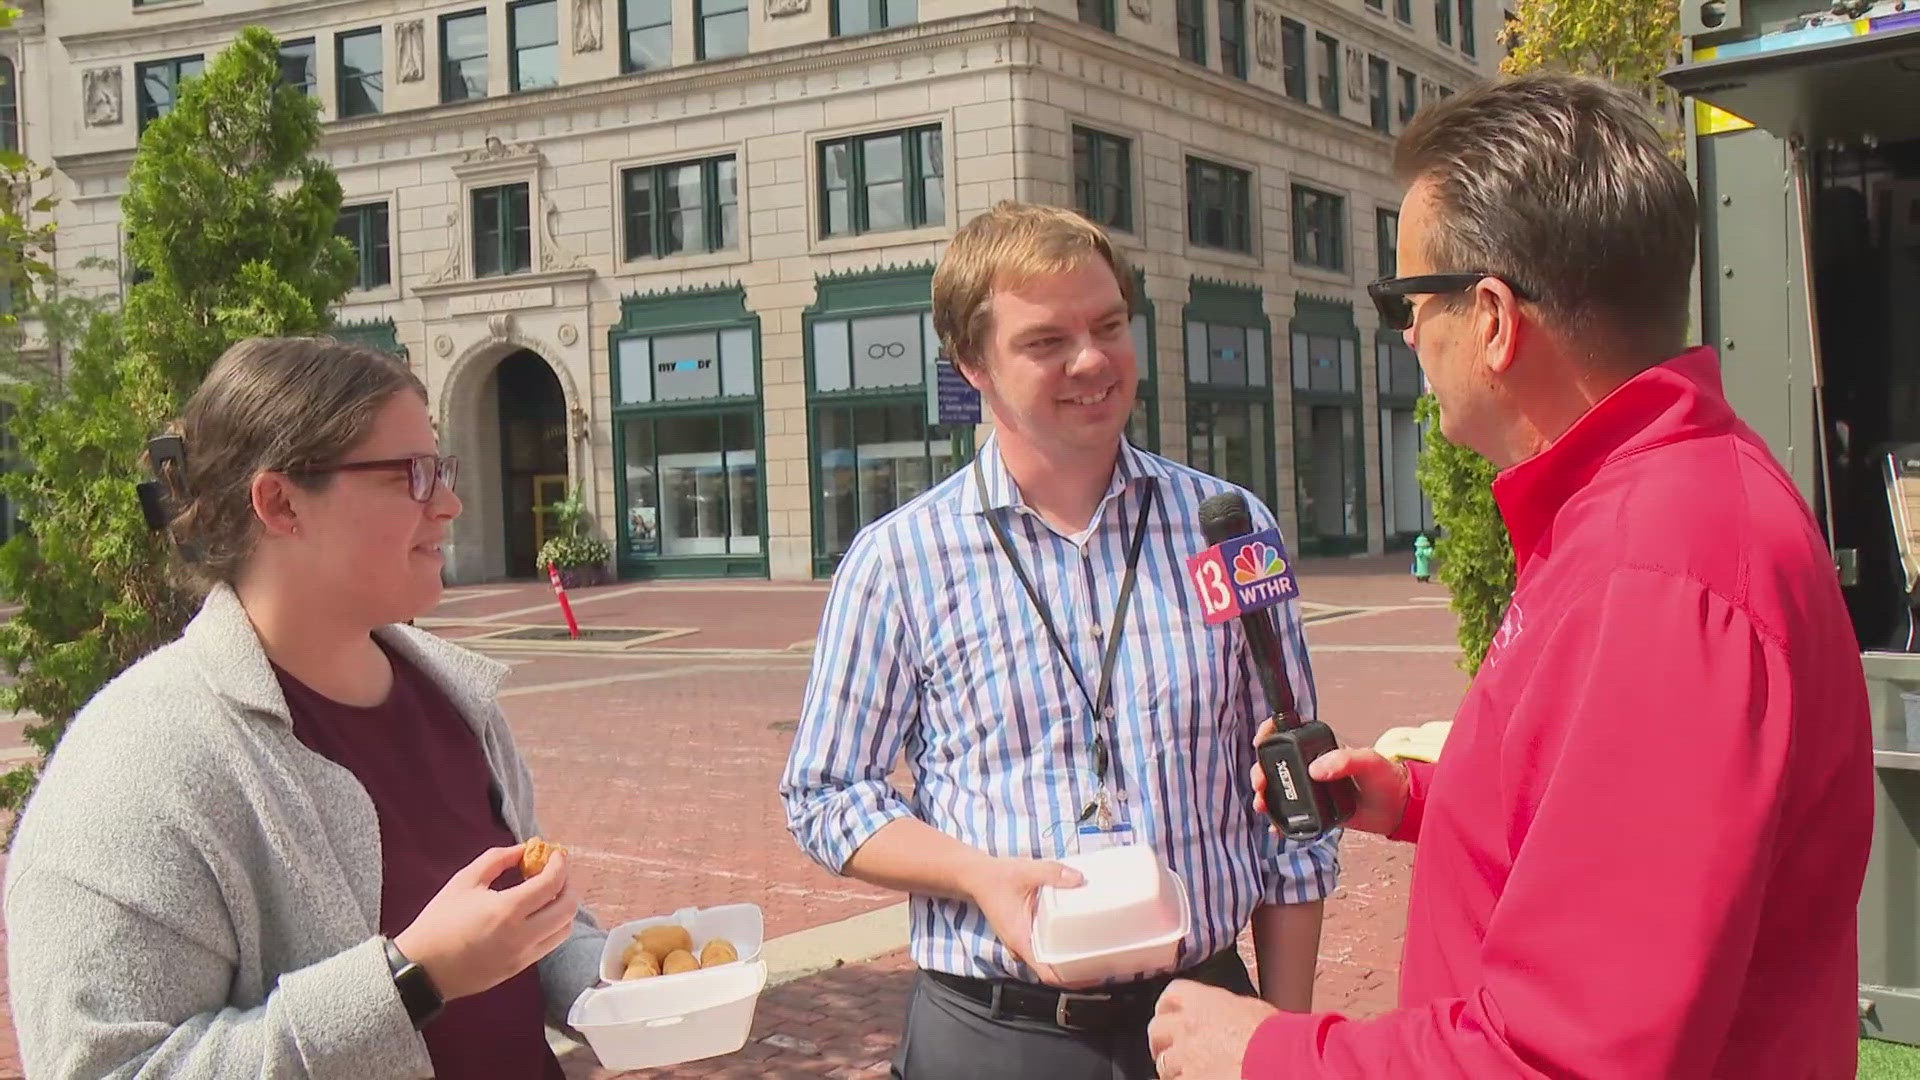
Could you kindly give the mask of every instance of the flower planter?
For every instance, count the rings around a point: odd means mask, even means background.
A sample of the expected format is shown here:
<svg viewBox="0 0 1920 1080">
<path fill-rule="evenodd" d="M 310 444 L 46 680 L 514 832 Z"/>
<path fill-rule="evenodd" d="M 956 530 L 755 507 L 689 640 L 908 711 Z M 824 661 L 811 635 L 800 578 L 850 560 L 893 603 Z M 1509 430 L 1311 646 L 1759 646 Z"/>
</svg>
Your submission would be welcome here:
<svg viewBox="0 0 1920 1080">
<path fill-rule="evenodd" d="M 569 566 L 559 566 L 558 570 L 562 586 L 569 589 L 598 586 L 610 583 L 611 573 L 608 567 L 602 563 Z"/>
</svg>

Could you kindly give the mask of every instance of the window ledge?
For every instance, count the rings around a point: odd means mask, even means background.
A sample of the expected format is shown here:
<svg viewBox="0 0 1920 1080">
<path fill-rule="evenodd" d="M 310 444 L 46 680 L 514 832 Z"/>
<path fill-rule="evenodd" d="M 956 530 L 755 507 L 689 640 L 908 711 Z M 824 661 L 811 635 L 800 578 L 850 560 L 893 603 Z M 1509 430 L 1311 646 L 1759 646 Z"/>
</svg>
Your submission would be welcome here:
<svg viewBox="0 0 1920 1080">
<path fill-rule="evenodd" d="M 639 277 L 656 273 L 705 269 L 714 267 L 736 265 L 750 262 L 751 258 L 744 246 L 719 251 L 673 255 L 661 257 L 644 257 L 618 260 L 614 274 L 619 277 Z"/>
<path fill-rule="evenodd" d="M 1351 288 L 1354 284 L 1354 275 L 1350 272 L 1342 272 L 1300 263 L 1296 261 L 1293 266 L 1294 275 L 1299 278 Z"/>
<path fill-rule="evenodd" d="M 135 16 L 158 11 L 171 11 L 201 6 L 204 0 L 158 0 L 158 2 L 137 5 L 132 7 L 132 12 Z"/>
<path fill-rule="evenodd" d="M 900 246 L 951 239 L 953 231 L 947 224 L 942 224 L 899 230 L 877 231 L 827 238 L 813 237 L 810 248 L 814 253 L 825 254 L 846 251 L 863 251 L 878 247 Z"/>
<path fill-rule="evenodd" d="M 401 300 L 401 291 L 396 282 L 373 289 L 350 289 L 339 302 L 342 305 L 375 304 Z"/>
<path fill-rule="evenodd" d="M 580 283 L 590 280 L 595 272 L 589 267 L 533 273 L 507 274 L 412 286 L 410 290 L 413 295 L 424 298 L 479 294 L 498 291 L 511 291 L 545 285 Z"/>
<path fill-rule="evenodd" d="M 1211 260 L 1235 266 L 1258 270 L 1263 268 L 1263 259 L 1257 254 L 1240 252 L 1229 249 L 1211 247 L 1188 240 L 1185 245 L 1184 254 L 1188 259 Z"/>
</svg>

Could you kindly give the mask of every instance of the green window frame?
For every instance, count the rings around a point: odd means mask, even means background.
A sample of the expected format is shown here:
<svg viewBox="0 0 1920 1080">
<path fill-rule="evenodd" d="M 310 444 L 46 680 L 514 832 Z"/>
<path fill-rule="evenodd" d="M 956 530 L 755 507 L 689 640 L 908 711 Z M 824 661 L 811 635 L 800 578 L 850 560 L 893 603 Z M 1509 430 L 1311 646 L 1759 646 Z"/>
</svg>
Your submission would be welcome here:
<svg viewBox="0 0 1920 1080">
<path fill-rule="evenodd" d="M 1128 424 L 1127 437 L 1136 446 L 1158 454 L 1161 447 L 1156 315 L 1154 305 L 1147 297 L 1145 272 L 1137 269 L 1134 273 L 1136 304 L 1131 320 L 1139 378 L 1134 408 Z"/>
<path fill-rule="evenodd" d="M 1399 226 L 1399 215 L 1397 211 L 1381 208 L 1376 210 L 1376 235 L 1378 276 L 1384 278 L 1397 275 L 1397 245 Z"/>
<path fill-rule="evenodd" d="M 345 237 L 353 245 L 356 256 L 356 273 L 351 287 L 356 290 L 370 290 L 389 286 L 392 282 L 389 207 L 387 201 L 342 207 L 336 222 L 336 234 Z"/>
<path fill-rule="evenodd" d="M 0 56 L 0 151 L 17 152 L 21 147 L 19 118 L 17 68 L 12 58 Z"/>
<path fill-rule="evenodd" d="M 1094 26 L 1109 33 L 1115 32 L 1117 25 L 1117 7 L 1116 0 L 1077 0 L 1077 13 L 1080 23 Z"/>
<path fill-rule="evenodd" d="M 560 84 L 559 0 L 516 0 L 507 7 L 509 70 L 509 92 L 521 92 L 550 88 Z"/>
<path fill-rule="evenodd" d="M 1274 391 L 1272 386 L 1271 323 L 1264 311 L 1263 294 L 1259 288 L 1193 278 L 1188 302 L 1183 311 L 1183 347 L 1187 401 L 1187 460 L 1190 465 L 1247 488 L 1269 506 L 1275 505 Z M 1236 448 L 1228 441 L 1236 426 L 1244 442 Z"/>
<path fill-rule="evenodd" d="M 922 228 L 946 223 L 943 128 L 937 124 L 821 141 L 818 147 L 821 237 L 826 238 Z M 883 208 L 876 222 L 875 207 Z"/>
<path fill-rule="evenodd" d="M 1425 442 L 1425 427 L 1414 420 L 1423 381 L 1416 357 L 1398 331 L 1382 330 L 1376 332 L 1375 355 L 1379 427 L 1377 448 L 1382 497 L 1383 531 L 1388 549 L 1411 548 L 1414 538 L 1431 527 L 1432 504 L 1416 478 L 1418 452 Z M 1412 494 L 1414 522 L 1405 521 L 1400 504 L 1403 490 Z M 1396 447 L 1401 431 L 1411 434 L 1410 446 Z M 1410 457 L 1416 468 L 1406 467 Z"/>
<path fill-rule="evenodd" d="M 329 335 L 337 340 L 363 346 L 404 360 L 409 358 L 411 352 L 398 341 L 396 324 L 392 318 L 377 320 L 366 320 L 337 322 L 329 331 Z"/>
<path fill-rule="evenodd" d="M 688 292 L 632 295 L 623 298 L 621 320 L 608 334 L 613 403 L 616 508 L 619 522 L 616 562 L 622 577 L 767 577 L 768 520 L 762 392 L 760 318 L 747 308 L 744 288 L 734 285 Z M 682 468 L 669 467 L 665 445 L 671 432 L 681 439 Z M 697 528 L 673 528 L 669 520 L 697 518 Z M 713 436 L 711 447 L 685 441 L 705 434 Z M 678 490 L 682 514 L 670 514 Z"/>
<path fill-rule="evenodd" d="M 532 247 L 529 183 L 522 182 L 475 189 L 471 192 L 474 274 L 476 278 L 509 275 L 531 271 Z"/>
<path fill-rule="evenodd" d="M 622 73 L 630 73 L 662 69 L 673 64 L 673 0 L 621 0 L 619 11 L 620 19 Z"/>
<path fill-rule="evenodd" d="M 1436 37 L 1442 45 L 1451 45 L 1453 41 L 1453 0 L 1434 0 Z"/>
<path fill-rule="evenodd" d="M 1413 0 L 1395 0 L 1395 17 L 1401 23 L 1411 26 L 1414 20 L 1413 9 Z"/>
<path fill-rule="evenodd" d="M 1399 119 L 1403 126 L 1411 122 L 1419 110 L 1418 81 L 1415 73 L 1405 68 L 1398 68 L 1400 89 Z"/>
<path fill-rule="evenodd" d="M 858 530 L 946 478 L 973 453 L 973 425 L 944 426 L 927 423 L 929 406 L 926 382 L 940 347 L 931 326 L 931 265 L 827 276 L 817 282 L 815 303 L 803 312 L 814 565 L 817 577 L 830 575 Z M 875 445 L 882 449 L 877 455 L 864 452 Z"/>
<path fill-rule="evenodd" d="M 1292 188 L 1293 256 L 1295 264 L 1345 274 L 1348 270 L 1347 243 L 1346 200 L 1344 196 L 1302 184 L 1294 184 Z"/>
<path fill-rule="evenodd" d="M 628 261 L 729 250 L 738 246 L 738 174 L 735 154 L 632 168 L 622 171 L 623 258 Z"/>
<path fill-rule="evenodd" d="M 1072 128 L 1075 200 L 1077 209 L 1088 218 L 1111 229 L 1128 232 L 1133 229 L 1131 139 L 1076 125 Z"/>
<path fill-rule="evenodd" d="M 1245 0 L 1218 0 L 1219 36 L 1223 71 L 1229 75 L 1243 80 L 1247 77 L 1246 34 L 1247 9 Z"/>
<path fill-rule="evenodd" d="M 1190 244 L 1246 254 L 1252 254 L 1252 197 L 1251 172 L 1196 157 L 1188 157 L 1187 162 L 1188 182 L 1187 199 L 1189 211 L 1188 235 Z"/>
<path fill-rule="evenodd" d="M 703 61 L 727 58 L 746 54 L 749 47 L 749 21 L 747 0 L 695 0 L 696 59 Z"/>
<path fill-rule="evenodd" d="M 1459 45 L 1463 54 L 1468 57 L 1477 56 L 1476 19 L 1474 0 L 1458 0 L 1459 32 Z"/>
<path fill-rule="evenodd" d="M 382 28 L 375 27 L 343 32 L 336 35 L 335 67 L 338 115 L 343 118 L 380 114 L 383 110 L 384 40 Z"/>
<path fill-rule="evenodd" d="M 1289 98 L 1303 102 L 1308 100 L 1307 40 L 1305 25 L 1291 19 L 1282 18 L 1280 29 L 1284 91 Z"/>
<path fill-rule="evenodd" d="M 1201 65 L 1207 64 L 1207 57 L 1204 0 L 1175 0 L 1176 30 L 1179 53 L 1182 59 Z"/>
<path fill-rule="evenodd" d="M 830 33 L 835 37 L 851 37 L 918 23 L 918 0 L 832 0 Z"/>
<path fill-rule="evenodd" d="M 442 104 L 488 97 L 488 42 L 487 13 L 485 8 L 442 15 L 438 21 L 439 72 Z"/>
<path fill-rule="evenodd" d="M 1372 127 L 1379 132 L 1391 134 L 1392 130 L 1391 65 L 1385 58 L 1371 55 L 1368 60 L 1368 87 L 1370 122 Z"/>
<path fill-rule="evenodd" d="M 1318 86 L 1321 108 L 1338 116 L 1341 110 L 1340 90 L 1340 44 L 1337 39 L 1325 33 L 1318 33 L 1317 43 L 1321 52 L 1321 70 L 1318 77 Z"/>
<path fill-rule="evenodd" d="M 204 72 L 204 55 L 197 54 L 136 64 L 135 79 L 137 91 L 137 130 L 143 132 L 150 123 L 169 113 L 178 102 L 183 82 Z"/>
<path fill-rule="evenodd" d="M 1366 546 L 1365 442 L 1360 364 L 1360 338 L 1351 303 L 1298 294 L 1288 330 L 1294 420 L 1294 465 L 1297 544 L 1302 555 L 1337 555 L 1363 551 Z M 1338 441 L 1337 474 L 1315 452 L 1315 441 L 1329 435 Z M 1331 496 L 1338 505 L 1338 529 L 1325 528 L 1328 512 L 1320 504 Z"/>
</svg>

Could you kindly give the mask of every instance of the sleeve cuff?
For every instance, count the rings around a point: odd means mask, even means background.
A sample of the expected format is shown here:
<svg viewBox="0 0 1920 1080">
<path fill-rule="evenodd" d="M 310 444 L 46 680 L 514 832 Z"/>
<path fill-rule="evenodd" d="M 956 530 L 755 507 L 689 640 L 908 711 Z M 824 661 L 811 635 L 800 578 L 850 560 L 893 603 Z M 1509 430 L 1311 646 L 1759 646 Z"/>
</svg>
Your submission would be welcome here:
<svg viewBox="0 0 1920 1080">
<path fill-rule="evenodd" d="M 1328 1030 L 1343 1020 L 1338 1015 L 1326 1013 L 1307 1014 L 1280 1012 L 1257 1028 L 1243 1056 L 1241 1072 L 1243 1080 L 1299 1080 L 1318 1074 L 1318 1048 Z"/>
<path fill-rule="evenodd" d="M 1408 772 L 1408 800 L 1400 825 L 1388 835 L 1388 839 L 1412 843 L 1418 840 L 1423 822 L 1425 805 L 1433 771 L 1436 766 L 1431 763 L 1415 761 L 1405 761 Z"/>
<path fill-rule="evenodd" d="M 845 876 L 847 864 L 865 843 L 882 828 L 897 819 L 914 816 L 912 810 L 889 789 L 885 797 L 870 805 L 850 807 L 841 813 L 832 815 L 832 824 L 821 831 L 821 842 L 810 850 L 821 864 L 836 875 Z"/>
<path fill-rule="evenodd" d="M 334 956 L 283 976 L 267 1001 L 270 1010 L 281 1011 L 285 1026 L 300 1044 L 300 1058 L 313 1076 L 362 1074 L 369 1060 L 393 1066 L 396 1074 L 427 1075 L 432 1069 L 423 1038 L 413 1028 L 393 982 L 382 939 L 374 937 Z"/>
</svg>

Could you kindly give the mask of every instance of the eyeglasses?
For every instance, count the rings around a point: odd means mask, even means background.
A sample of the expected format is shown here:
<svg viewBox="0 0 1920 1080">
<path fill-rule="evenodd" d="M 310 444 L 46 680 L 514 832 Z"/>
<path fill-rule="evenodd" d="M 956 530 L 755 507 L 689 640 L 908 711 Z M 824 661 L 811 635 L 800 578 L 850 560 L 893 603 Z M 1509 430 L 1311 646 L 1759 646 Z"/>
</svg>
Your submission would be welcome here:
<svg viewBox="0 0 1920 1080">
<path fill-rule="evenodd" d="M 1483 272 L 1452 274 L 1439 274 L 1380 279 L 1369 284 L 1367 289 L 1386 329 L 1403 331 L 1411 327 L 1414 317 L 1413 296 L 1461 293 L 1470 290 L 1489 277 L 1503 282 L 1515 295 L 1524 300 L 1535 300 L 1531 293 L 1505 277 Z"/>
<path fill-rule="evenodd" d="M 417 502 L 428 503 L 441 485 L 450 492 L 454 491 L 458 473 L 458 459 L 453 456 L 418 455 L 409 457 L 341 463 L 306 467 L 289 471 L 297 475 L 321 475 L 339 472 L 372 471 L 403 469 L 409 473 L 409 494 Z"/>
</svg>

